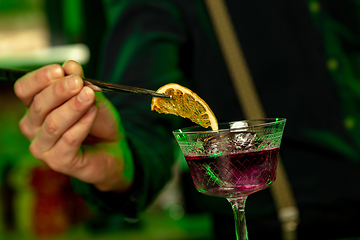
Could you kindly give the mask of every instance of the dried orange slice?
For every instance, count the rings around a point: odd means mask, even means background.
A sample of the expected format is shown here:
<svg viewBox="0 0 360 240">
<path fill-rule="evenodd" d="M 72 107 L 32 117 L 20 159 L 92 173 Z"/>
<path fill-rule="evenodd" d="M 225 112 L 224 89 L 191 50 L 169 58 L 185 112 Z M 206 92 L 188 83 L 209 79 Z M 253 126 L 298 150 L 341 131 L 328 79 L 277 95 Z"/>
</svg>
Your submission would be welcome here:
<svg viewBox="0 0 360 240">
<path fill-rule="evenodd" d="M 189 89 L 178 84 L 172 83 L 163 86 L 156 91 L 159 93 L 164 93 L 172 96 L 172 98 L 170 99 L 155 97 L 153 97 L 151 106 L 151 110 L 155 110 L 159 113 L 171 114 L 183 117 L 189 119 L 195 123 L 205 128 L 211 127 L 213 131 L 214 130 L 218 130 L 218 125 L 217 120 L 214 114 L 206 102 L 202 99 L 195 93 Z"/>
</svg>

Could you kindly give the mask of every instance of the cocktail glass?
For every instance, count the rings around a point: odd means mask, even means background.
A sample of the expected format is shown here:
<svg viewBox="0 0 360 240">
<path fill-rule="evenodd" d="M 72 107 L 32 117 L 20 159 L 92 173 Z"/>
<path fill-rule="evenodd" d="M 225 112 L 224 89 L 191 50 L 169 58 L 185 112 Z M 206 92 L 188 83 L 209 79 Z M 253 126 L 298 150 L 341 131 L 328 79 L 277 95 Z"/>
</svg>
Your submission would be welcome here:
<svg viewBox="0 0 360 240">
<path fill-rule="evenodd" d="M 245 216 L 245 203 L 248 196 L 253 193 L 264 189 L 273 184 L 276 178 L 277 158 L 284 128 L 287 119 L 281 118 L 274 118 L 272 119 L 260 119 L 239 121 L 219 124 L 219 130 L 207 130 L 199 126 L 175 130 L 173 133 L 183 153 L 189 167 L 190 171 L 195 187 L 199 192 L 207 195 L 226 198 L 231 204 L 234 214 L 237 240 L 241 240 L 248 239 Z"/>
</svg>

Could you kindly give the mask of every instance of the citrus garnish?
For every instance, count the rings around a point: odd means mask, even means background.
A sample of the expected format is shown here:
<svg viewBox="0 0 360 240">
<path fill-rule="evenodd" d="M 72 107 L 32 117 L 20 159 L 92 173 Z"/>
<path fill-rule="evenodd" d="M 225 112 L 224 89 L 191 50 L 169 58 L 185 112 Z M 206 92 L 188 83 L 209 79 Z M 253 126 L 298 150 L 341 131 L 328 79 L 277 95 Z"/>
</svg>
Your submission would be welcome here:
<svg viewBox="0 0 360 240">
<path fill-rule="evenodd" d="M 169 99 L 165 98 L 153 97 L 151 106 L 151 110 L 155 110 L 159 113 L 171 114 L 183 117 L 189 119 L 195 123 L 205 128 L 211 127 L 213 131 L 214 130 L 218 130 L 218 125 L 217 120 L 214 114 L 206 102 L 202 99 L 195 93 L 189 89 L 178 84 L 172 83 L 163 86 L 157 90 L 158 93 L 162 93 L 173 96 Z"/>
</svg>

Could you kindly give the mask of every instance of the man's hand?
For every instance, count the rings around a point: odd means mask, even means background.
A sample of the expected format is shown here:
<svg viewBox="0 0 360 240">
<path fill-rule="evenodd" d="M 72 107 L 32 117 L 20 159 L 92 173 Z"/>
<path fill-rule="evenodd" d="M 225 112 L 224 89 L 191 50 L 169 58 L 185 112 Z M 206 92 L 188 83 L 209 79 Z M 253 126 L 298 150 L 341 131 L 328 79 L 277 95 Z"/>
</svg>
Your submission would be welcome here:
<svg viewBox="0 0 360 240">
<path fill-rule="evenodd" d="M 83 73 L 81 66 L 76 61 L 68 61 L 62 66 L 56 64 L 46 66 L 25 75 L 16 82 L 14 88 L 16 96 L 27 106 L 27 110 L 19 125 L 22 132 L 31 142 L 29 149 L 35 158 L 43 161 L 54 170 L 71 176 L 83 181 L 94 184 L 99 190 L 108 191 L 124 192 L 130 188 L 133 178 L 134 172 L 131 154 L 123 134 L 119 117 L 113 105 L 100 93 L 95 94 L 93 90 L 85 86 L 82 79 Z"/>
</svg>

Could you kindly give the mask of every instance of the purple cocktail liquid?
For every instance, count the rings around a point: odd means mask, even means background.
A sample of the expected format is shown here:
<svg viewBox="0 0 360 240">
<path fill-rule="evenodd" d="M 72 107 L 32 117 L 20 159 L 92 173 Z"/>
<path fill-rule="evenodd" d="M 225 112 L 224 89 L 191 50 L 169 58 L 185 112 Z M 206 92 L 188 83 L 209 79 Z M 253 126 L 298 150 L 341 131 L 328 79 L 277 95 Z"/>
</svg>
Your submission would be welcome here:
<svg viewBox="0 0 360 240">
<path fill-rule="evenodd" d="M 229 155 L 225 154 L 217 156 L 207 156 L 195 157 L 185 156 L 188 165 L 195 185 L 198 191 L 208 195 L 229 198 L 243 197 L 268 187 L 275 181 L 276 177 L 277 156 L 280 148 L 276 148 L 268 149 L 267 150 L 243 152 Z"/>
</svg>

